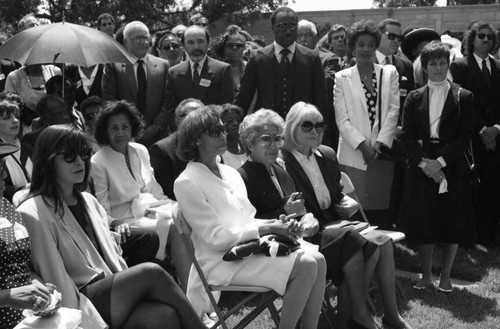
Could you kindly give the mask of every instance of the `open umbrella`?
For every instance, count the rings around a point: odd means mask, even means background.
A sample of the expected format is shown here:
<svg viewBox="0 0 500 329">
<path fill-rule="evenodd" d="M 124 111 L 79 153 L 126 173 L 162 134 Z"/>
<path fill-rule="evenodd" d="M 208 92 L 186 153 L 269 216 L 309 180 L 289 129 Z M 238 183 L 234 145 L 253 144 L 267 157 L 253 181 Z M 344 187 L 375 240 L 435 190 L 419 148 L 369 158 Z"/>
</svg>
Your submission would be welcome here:
<svg viewBox="0 0 500 329">
<path fill-rule="evenodd" d="M 60 22 L 36 27 L 20 32 L 0 46 L 0 58 L 7 58 L 18 62 L 24 65 L 37 64 L 51 64 L 56 63 L 71 64 L 88 67 L 98 64 L 111 63 L 131 63 L 133 60 L 125 48 L 115 40 L 106 34 L 100 31 L 80 25 L 64 22 Z"/>
</svg>

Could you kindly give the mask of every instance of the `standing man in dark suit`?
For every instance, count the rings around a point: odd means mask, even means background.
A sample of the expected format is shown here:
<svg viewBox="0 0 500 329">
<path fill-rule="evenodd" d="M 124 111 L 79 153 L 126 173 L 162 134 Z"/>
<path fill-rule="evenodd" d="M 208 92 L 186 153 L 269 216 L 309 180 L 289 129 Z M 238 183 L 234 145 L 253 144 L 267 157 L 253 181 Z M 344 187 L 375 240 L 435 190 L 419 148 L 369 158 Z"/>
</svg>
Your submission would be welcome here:
<svg viewBox="0 0 500 329">
<path fill-rule="evenodd" d="M 285 118 L 292 105 L 299 101 L 303 101 L 313 104 L 321 111 L 325 118 L 330 118 L 327 101 L 323 66 L 317 52 L 302 46 L 296 43 L 297 35 L 298 16 L 293 10 L 287 7 L 280 7 L 271 14 L 271 23 L 275 41 L 270 45 L 256 51 L 254 56 L 250 59 L 246 67 L 235 103 L 247 112 L 256 91 L 257 93 L 256 109 L 263 108 L 272 109 Z"/>
<path fill-rule="evenodd" d="M 207 105 L 216 104 L 232 103 L 234 99 L 234 89 L 231 66 L 227 64 L 207 56 L 210 39 L 210 35 L 206 29 L 198 25 L 190 25 L 181 37 L 181 42 L 187 55 L 188 59 L 181 63 L 172 67 L 168 72 L 168 82 L 166 86 L 166 90 L 167 100 L 165 105 L 172 131 L 176 129 L 174 118 L 174 111 L 178 104 L 183 100 L 189 98 L 194 98 L 198 99 Z"/>
<path fill-rule="evenodd" d="M 135 104 L 138 109 L 143 115 L 145 123 L 145 129 L 143 133 L 137 141 L 148 146 L 160 138 L 166 130 L 167 120 L 165 113 L 162 112 L 162 105 L 165 99 L 165 90 L 169 65 L 167 61 L 148 54 L 151 40 L 148 28 L 143 22 L 136 21 L 128 23 L 124 30 L 124 42 L 126 47 L 133 57 L 135 57 L 135 62 L 126 64 L 120 63 L 106 64 L 102 79 L 102 91 L 103 99 L 108 101 L 117 100 L 126 100 Z"/>
<path fill-rule="evenodd" d="M 400 109 L 402 109 L 407 95 L 411 90 L 415 89 L 413 69 L 412 63 L 408 60 L 396 54 L 403 39 L 401 24 L 400 22 L 394 19 L 385 19 L 379 23 L 377 28 L 381 35 L 381 41 L 376 53 L 375 63 L 385 65 L 389 64 L 395 66 L 399 76 L 400 102 Z M 402 116 L 402 111 L 400 111 L 400 119 Z M 398 123 L 401 124 L 401 119 Z"/>
<path fill-rule="evenodd" d="M 401 24 L 398 20 L 388 18 L 379 23 L 377 29 L 381 35 L 381 39 L 374 61 L 379 64 L 386 65 L 393 65 L 395 66 L 399 76 L 398 80 L 400 93 L 400 107 L 398 123 L 398 131 L 396 138 L 401 134 L 402 116 L 402 111 L 405 100 L 409 92 L 415 89 L 413 69 L 412 63 L 407 59 L 397 55 L 397 52 L 403 39 Z M 396 223 L 399 213 L 404 184 L 404 169 L 405 165 L 402 161 L 395 164 L 391 192 L 390 206 L 387 214 L 381 214 L 379 225 L 386 228 L 390 228 L 391 224 Z"/>
<path fill-rule="evenodd" d="M 479 202 L 477 206 L 476 221 L 478 232 L 478 241 L 486 245 L 496 245 L 496 234 L 497 222 L 500 218 L 500 204 L 498 200 L 498 186 L 500 186 L 500 125 L 500 62 L 496 60 L 489 54 L 490 50 L 496 46 L 497 38 L 495 31 L 489 23 L 478 22 L 467 32 L 466 39 L 467 56 L 457 60 L 450 65 L 450 69 L 454 82 L 473 92 L 475 104 L 475 129 L 472 139 L 472 146 L 480 177 Z"/>
</svg>

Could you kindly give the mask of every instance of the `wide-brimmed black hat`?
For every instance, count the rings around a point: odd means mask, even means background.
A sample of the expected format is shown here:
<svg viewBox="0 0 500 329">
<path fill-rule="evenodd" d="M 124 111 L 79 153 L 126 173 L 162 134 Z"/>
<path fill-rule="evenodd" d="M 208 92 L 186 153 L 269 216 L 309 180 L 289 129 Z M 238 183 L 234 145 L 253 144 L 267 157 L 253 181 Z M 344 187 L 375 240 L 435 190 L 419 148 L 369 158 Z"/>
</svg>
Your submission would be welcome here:
<svg viewBox="0 0 500 329">
<path fill-rule="evenodd" d="M 18 152 L 19 147 L 13 144 L 1 142 L 0 140 L 0 158 L 2 158 L 9 155 L 15 153 L 17 150 Z"/>
<path fill-rule="evenodd" d="M 435 40 L 440 40 L 440 35 L 435 31 L 429 28 L 418 28 L 408 32 L 408 33 L 404 34 L 404 38 L 401 45 L 401 49 L 404 54 L 412 61 L 415 59 L 412 53 L 413 48 L 415 47 L 423 41 L 427 41 L 429 42 Z"/>
</svg>

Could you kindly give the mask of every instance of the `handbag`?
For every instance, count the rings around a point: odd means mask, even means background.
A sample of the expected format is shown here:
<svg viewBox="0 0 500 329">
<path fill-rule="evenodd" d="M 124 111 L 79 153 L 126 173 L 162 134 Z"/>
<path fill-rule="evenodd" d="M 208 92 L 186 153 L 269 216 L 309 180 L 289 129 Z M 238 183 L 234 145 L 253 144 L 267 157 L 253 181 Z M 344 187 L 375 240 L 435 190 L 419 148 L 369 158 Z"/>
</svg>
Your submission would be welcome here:
<svg viewBox="0 0 500 329">
<path fill-rule="evenodd" d="M 300 244 L 297 240 L 293 240 L 285 236 L 273 234 L 269 234 L 257 239 L 250 240 L 245 242 L 239 243 L 229 250 L 223 257 L 223 261 L 233 261 L 243 259 L 259 253 L 264 253 L 268 256 L 285 256 L 298 249 L 302 246 Z"/>
<path fill-rule="evenodd" d="M 396 137 L 393 141 L 392 148 L 383 145 L 381 149 L 382 153 L 379 155 L 379 159 L 389 161 L 393 161 L 397 162 L 401 161 L 405 161 L 407 157 L 404 151 L 402 143 L 400 139 Z M 381 120 L 382 122 L 381 108 L 382 98 L 383 66 L 380 73 L 379 82 L 379 87 L 378 118 L 379 118 L 378 125 L 378 129 L 380 134 L 381 128 Z"/>
</svg>

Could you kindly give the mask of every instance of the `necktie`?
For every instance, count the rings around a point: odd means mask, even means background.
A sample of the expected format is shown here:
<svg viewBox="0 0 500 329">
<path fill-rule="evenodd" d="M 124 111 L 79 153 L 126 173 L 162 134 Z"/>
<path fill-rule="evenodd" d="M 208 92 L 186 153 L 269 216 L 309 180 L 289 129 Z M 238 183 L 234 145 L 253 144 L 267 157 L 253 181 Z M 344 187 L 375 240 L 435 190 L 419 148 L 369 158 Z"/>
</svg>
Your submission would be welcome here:
<svg viewBox="0 0 500 329">
<path fill-rule="evenodd" d="M 200 80 L 200 76 L 198 71 L 199 63 L 194 63 L 193 68 L 193 81 L 196 87 L 199 84 Z"/>
<path fill-rule="evenodd" d="M 390 58 L 387 56 L 386 56 L 384 61 L 384 65 L 390 65 L 391 63 Z"/>
<path fill-rule="evenodd" d="M 488 86 L 490 86 L 490 73 L 488 69 L 486 64 L 486 60 L 484 59 L 483 58 L 482 65 L 482 74 L 484 78 L 484 79 Z"/>
<path fill-rule="evenodd" d="M 280 64 L 285 66 L 289 66 L 290 65 L 290 61 L 288 57 L 288 55 L 290 52 L 290 50 L 286 48 L 285 48 L 280 51 L 281 57 L 281 59 Z"/>
<path fill-rule="evenodd" d="M 137 100 L 137 105 L 138 109 L 142 112 L 144 112 L 146 103 L 147 85 L 146 75 L 145 73 L 143 60 L 138 60 L 137 63 L 138 64 L 137 69 L 137 81 L 138 85 Z"/>
</svg>

